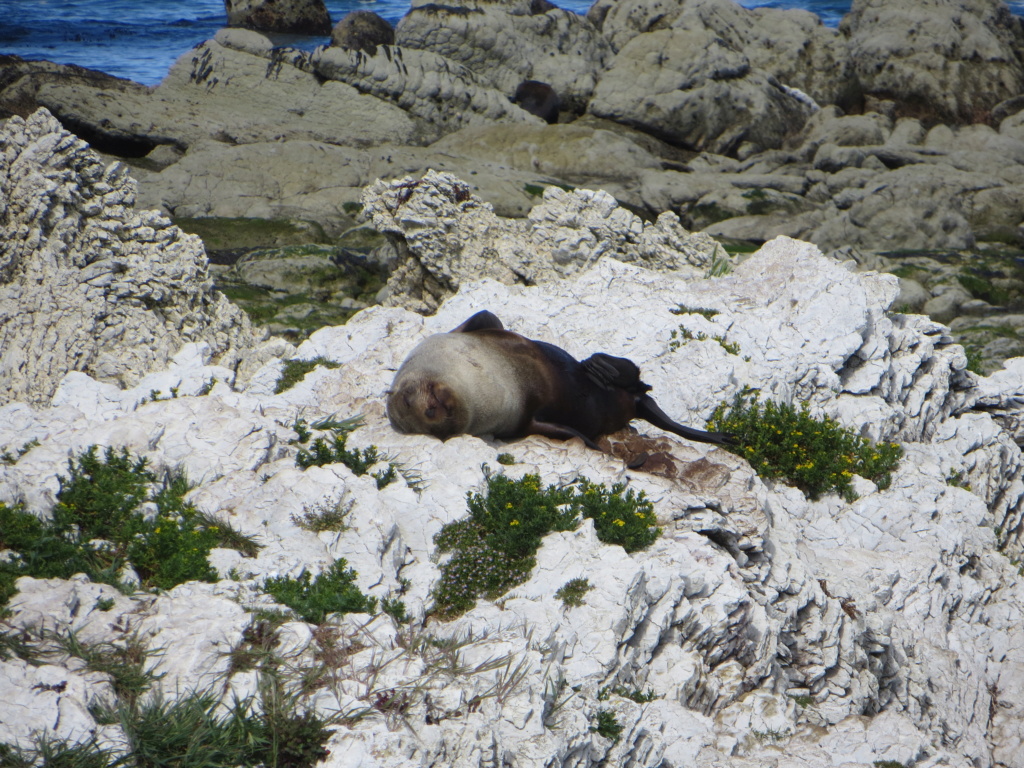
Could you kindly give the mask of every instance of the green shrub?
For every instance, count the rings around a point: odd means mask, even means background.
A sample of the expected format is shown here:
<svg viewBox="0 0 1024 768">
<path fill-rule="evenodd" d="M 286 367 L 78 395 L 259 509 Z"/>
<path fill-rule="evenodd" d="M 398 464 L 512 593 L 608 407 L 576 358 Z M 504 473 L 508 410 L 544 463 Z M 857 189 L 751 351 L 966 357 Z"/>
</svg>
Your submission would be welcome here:
<svg viewBox="0 0 1024 768">
<path fill-rule="evenodd" d="M 616 743 L 620 740 L 624 728 L 618 721 L 614 711 L 607 709 L 600 709 L 597 713 L 597 723 L 588 730 L 595 732 L 602 736 L 611 740 Z"/>
<path fill-rule="evenodd" d="M 190 580 L 216 581 L 217 575 L 206 559 L 214 546 L 230 546 L 252 554 L 257 544 L 231 528 L 223 528 L 183 500 L 191 487 L 183 472 L 167 472 L 159 485 L 144 458 L 133 458 L 128 451 L 108 448 L 100 458 L 94 445 L 69 462 L 69 477 L 58 477 L 60 488 L 51 519 L 45 521 L 19 508 L 0 503 L 0 549 L 11 549 L 17 555 L 0 563 L 0 598 L 5 604 L 14 592 L 14 580 L 21 576 L 67 579 L 77 573 L 85 573 L 91 580 L 120 587 L 120 572 L 131 563 L 145 588 L 167 589 Z M 146 501 L 154 502 L 157 514 L 147 521 L 138 507 Z"/>
<path fill-rule="evenodd" d="M 567 607 L 578 607 L 584 604 L 584 596 L 589 590 L 593 588 L 588 579 L 584 578 L 576 578 L 568 581 L 555 593 L 555 597 L 561 601 Z"/>
<path fill-rule="evenodd" d="M 791 405 L 768 401 L 761 403 L 756 395 L 748 402 L 744 395 L 737 395 L 732 404 L 721 403 L 707 422 L 709 431 L 729 432 L 737 438 L 737 445 L 722 447 L 746 458 L 761 476 L 768 479 L 782 479 L 796 486 L 813 500 L 833 491 L 852 501 L 855 497 L 851 483 L 854 473 L 870 479 L 883 489 L 888 487 L 903 451 L 896 443 L 874 444 L 829 418 L 812 418 L 806 403 L 798 410 Z"/>
<path fill-rule="evenodd" d="M 541 488 L 539 475 L 526 475 L 520 480 L 511 480 L 503 475 L 489 476 L 487 494 L 467 494 L 468 518 L 445 525 L 434 538 L 439 552 L 451 552 L 450 558 L 441 568 L 441 577 L 433 592 L 435 612 L 443 618 L 454 617 L 470 609 L 478 598 L 494 599 L 528 578 L 543 536 L 551 532 L 575 530 L 581 516 L 594 518 L 598 539 L 634 551 L 650 544 L 659 535 L 652 505 L 642 493 L 636 494 L 631 490 L 623 496 L 624 486 L 618 483 L 610 490 L 582 479 L 567 485 Z"/>
<path fill-rule="evenodd" d="M 298 578 L 278 577 L 266 579 L 263 589 L 281 603 L 293 609 L 304 621 L 315 624 L 322 623 L 329 613 L 372 613 L 376 607 L 376 599 L 363 595 L 355 584 L 356 571 L 346 568 L 346 561 L 340 558 L 314 579 L 305 570 Z"/>
</svg>

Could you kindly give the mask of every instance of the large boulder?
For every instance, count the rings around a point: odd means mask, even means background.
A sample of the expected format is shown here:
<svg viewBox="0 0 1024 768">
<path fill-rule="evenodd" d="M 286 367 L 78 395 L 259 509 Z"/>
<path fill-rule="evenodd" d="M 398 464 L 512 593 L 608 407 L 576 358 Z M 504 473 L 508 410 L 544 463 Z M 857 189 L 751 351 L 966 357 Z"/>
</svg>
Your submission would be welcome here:
<svg viewBox="0 0 1024 768">
<path fill-rule="evenodd" d="M 378 45 L 393 45 L 395 41 L 395 30 L 389 22 L 377 14 L 366 10 L 349 11 L 333 29 L 331 35 L 331 44 L 339 47 L 362 51 L 371 55 L 375 54 Z"/>
<path fill-rule="evenodd" d="M 334 46 L 317 49 L 310 58 L 311 69 L 322 78 L 347 83 L 362 92 L 392 103 L 406 111 L 412 116 L 428 121 L 439 133 L 446 133 L 468 125 L 499 121 L 536 122 L 540 120 L 509 101 L 508 96 L 492 86 L 471 69 L 434 52 L 405 47 L 380 45 L 374 55 Z"/>
<path fill-rule="evenodd" d="M 723 154 L 749 154 L 780 146 L 787 136 L 800 130 L 815 108 L 809 99 L 754 68 L 746 55 L 731 48 L 708 29 L 661 29 L 633 37 L 619 52 L 611 67 L 601 76 L 588 109 L 592 114 L 627 124 L 686 147 Z"/>
<path fill-rule="evenodd" d="M 546 3 L 525 3 L 520 0 L 461 0 L 455 3 L 421 4 L 412 8 L 397 26 L 397 40 L 400 45 L 434 52 L 468 67 L 482 79 L 511 97 L 520 83 L 528 79 L 550 84 L 566 108 L 582 113 L 593 91 L 599 74 L 612 59 L 612 50 L 603 37 L 586 18 Z"/>
<path fill-rule="evenodd" d="M 847 108 L 858 104 L 859 90 L 849 57 L 847 42 L 836 30 L 824 26 L 819 18 L 809 11 L 762 8 L 747 9 L 730 0 L 598 0 L 588 12 L 588 18 L 595 22 L 617 51 L 638 35 L 665 28 L 708 30 L 731 49 L 745 55 L 753 67 L 773 76 L 786 85 L 803 91 L 821 104 L 839 104 Z"/>
<path fill-rule="evenodd" d="M 198 142 L 213 140 L 235 144 L 297 138 L 366 146 L 387 140 L 417 143 L 436 138 L 438 132 L 401 109 L 336 80 L 324 81 L 310 70 L 307 54 L 297 50 L 275 48 L 269 37 L 249 30 L 223 29 L 212 39 L 181 55 L 159 87 L 125 92 L 56 81 L 40 88 L 38 100 L 66 124 L 90 137 L 100 137 L 110 149 L 126 143 L 145 144 L 150 148 L 167 143 L 184 149 Z"/>
<path fill-rule="evenodd" d="M 43 109 L 26 120 L 11 117 L 0 133 L 0 403 L 18 399 L 45 403 L 68 371 L 83 371 L 103 382 L 132 386 L 153 366 L 164 366 L 187 341 L 206 344 L 207 357 L 231 368 L 257 347 L 263 335 L 254 331 L 244 313 L 215 290 L 208 274 L 206 254 L 198 237 L 187 235 L 154 211 L 134 211 L 135 185 L 119 162 L 105 168 L 89 146 L 66 131 Z"/>
<path fill-rule="evenodd" d="M 854 0 L 850 11 L 841 22 L 840 31 L 849 38 L 850 53 L 864 92 L 896 102 L 896 113 L 938 122 L 968 123 L 985 122 L 997 104 L 1024 91 L 1024 65 L 1021 60 L 1024 38 L 1020 23 L 1001 0 Z"/>
<path fill-rule="evenodd" d="M 331 20 L 323 0 L 224 0 L 226 13 L 229 26 L 247 28 L 259 31 L 311 35 L 327 35 L 331 33 Z"/>
</svg>

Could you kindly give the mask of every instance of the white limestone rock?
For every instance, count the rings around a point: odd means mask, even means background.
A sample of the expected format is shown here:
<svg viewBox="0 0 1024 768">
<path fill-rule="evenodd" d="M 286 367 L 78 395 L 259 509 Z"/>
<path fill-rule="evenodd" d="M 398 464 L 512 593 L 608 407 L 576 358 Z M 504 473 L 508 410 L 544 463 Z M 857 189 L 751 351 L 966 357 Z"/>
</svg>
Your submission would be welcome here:
<svg viewBox="0 0 1024 768">
<path fill-rule="evenodd" d="M 703 279 L 698 272 L 654 272 L 606 257 L 566 278 L 528 286 L 468 280 L 431 318 L 384 306 L 363 310 L 344 327 L 320 329 L 295 352 L 299 358 L 328 357 L 342 366 L 318 369 L 285 393 L 272 394 L 273 363 L 244 391 L 219 382 L 210 390 L 144 403 L 143 383 L 117 397 L 79 374 L 64 379 L 60 405 L 0 405 L 0 448 L 16 449 L 29 434 L 40 442 L 12 465 L 0 465 L 0 499 L 47 515 L 68 457 L 90 444 L 127 446 L 159 468 L 184 464 L 198 485 L 188 498 L 199 508 L 229 520 L 264 546 L 253 558 L 216 552 L 222 582 L 185 584 L 161 595 L 118 596 L 79 577 L 64 583 L 22 578 L 9 621 L 17 628 L 74 628 L 92 641 L 136 630 L 165 648 L 159 659 L 169 697 L 227 674 L 223 651 L 242 641 L 247 609 L 273 605 L 259 588 L 267 576 L 318 572 L 342 556 L 357 570 L 360 590 L 378 597 L 400 596 L 414 622 L 397 628 L 386 615 L 332 617 L 326 625 L 349 652 L 328 685 L 304 699 L 323 715 L 368 710 L 357 722 L 339 725 L 328 743 L 328 766 L 478 766 L 485 759 L 524 766 L 638 764 L 850 766 L 889 760 L 930 765 L 1022 765 L 1020 715 L 1024 710 L 1024 588 L 1010 558 L 1020 553 L 1021 451 L 992 417 L 972 407 L 963 355 L 940 326 L 920 318 L 885 315 L 899 288 L 892 276 L 853 272 L 805 243 L 779 238 L 722 278 Z M 403 357 L 425 336 L 450 329 L 482 307 L 497 312 L 508 328 L 562 346 L 579 359 L 599 349 L 636 360 L 665 411 L 698 427 L 717 404 L 749 386 L 781 401 L 801 400 L 880 440 L 902 439 L 907 455 L 885 490 L 859 479 L 853 503 L 831 494 L 813 502 L 782 482 L 765 483 L 742 458 L 634 425 L 669 457 L 660 473 L 631 470 L 611 455 L 535 436 L 508 443 L 464 435 L 445 441 L 393 432 L 382 400 Z M 515 456 L 508 475 L 539 474 L 544 485 L 584 478 L 644 491 L 654 504 L 663 535 L 649 548 L 631 554 L 597 540 L 591 523 L 544 539 L 529 579 L 493 603 L 485 600 L 453 622 L 425 617 L 440 568 L 432 535 L 466 513 L 465 494 L 485 489 L 485 472 L 505 451 Z M 375 445 L 422 480 L 415 487 L 402 478 L 385 488 L 339 464 L 300 470 L 294 462 L 293 422 L 360 414 L 365 421 L 348 439 L 353 449 Z M 95 727 L 86 705 L 109 690 L 60 659 L 47 677 L 16 660 L 0 664 L 4 700 L 27 701 L 36 682 L 67 681 L 65 692 L 47 699 L 41 714 L 78 713 L 70 739 L 85 738 Z M 281 648 L 293 670 L 314 664 L 318 631 L 294 619 L 281 628 Z M 351 504 L 344 530 L 314 534 L 296 524 L 306 510 Z M 0 714 L 4 737 L 28 744 L 39 714 L 26 708 Z M 209 372 L 194 348 L 162 374 L 191 386 Z M 581 607 L 565 607 L 554 593 L 575 576 L 591 581 Z M 1011 413 L 1018 382 L 992 379 L 984 397 Z M 591 730 L 600 709 L 612 711 L 623 730 L 618 744 Z M 239 672 L 219 686 L 226 699 L 255 691 L 255 673 Z M 386 691 L 409 691 L 399 718 L 376 695 Z M 645 705 L 602 690 L 619 686 L 659 696 Z M 709 338 L 671 344 L 680 326 Z M 676 314 L 681 306 L 717 308 L 718 315 Z M 445 639 L 461 646 L 455 661 L 441 654 Z M 737 356 L 711 338 L 718 335 L 741 346 Z M 423 199 L 447 206 L 437 186 Z M 107 614 L 96 603 L 107 594 L 116 600 Z M 572 215 L 588 223 L 586 206 Z"/>
<path fill-rule="evenodd" d="M 687 233 L 673 213 L 662 214 L 654 224 L 644 224 L 636 215 L 618 206 L 610 195 L 602 191 L 576 190 L 568 192 L 554 186 L 545 187 L 543 201 L 531 210 L 527 221 L 502 219 L 461 180 L 450 174 L 429 171 L 422 179 L 408 178 L 389 182 L 379 181 L 367 188 L 363 197 L 363 213 L 397 248 L 400 261 L 389 279 L 386 304 L 428 313 L 466 282 L 488 277 L 507 284 L 539 282 L 573 274 L 606 255 L 658 269 L 697 275 L 717 260 L 729 260 L 723 248 L 706 235 Z"/>
<path fill-rule="evenodd" d="M 22 400 L 42 403 L 52 396 L 66 372 L 80 370 L 103 382 L 135 385 L 148 370 L 165 365 L 185 342 L 203 343 L 208 362 L 233 367 L 262 340 L 243 313 L 212 287 L 200 238 L 184 233 L 156 212 L 134 210 L 135 185 L 120 162 L 106 167 L 86 144 L 66 131 L 43 109 L 26 121 L 13 117 L 0 131 L 0 348 L 0 403 Z"/>
</svg>

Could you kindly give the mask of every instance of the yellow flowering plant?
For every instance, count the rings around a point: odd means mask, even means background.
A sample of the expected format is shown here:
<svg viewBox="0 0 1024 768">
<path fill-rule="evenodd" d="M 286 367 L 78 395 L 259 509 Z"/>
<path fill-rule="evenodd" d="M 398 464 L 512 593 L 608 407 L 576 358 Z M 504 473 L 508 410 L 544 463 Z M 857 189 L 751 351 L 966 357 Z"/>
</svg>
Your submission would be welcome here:
<svg viewBox="0 0 1024 768">
<path fill-rule="evenodd" d="M 799 488 L 812 500 L 835 491 L 849 501 L 856 499 L 851 483 L 854 473 L 871 480 L 881 489 L 887 488 L 903 452 L 899 444 L 886 442 L 875 444 L 828 417 L 813 418 L 806 403 L 798 406 L 770 401 L 761 402 L 756 394 L 748 400 L 747 393 L 741 393 L 730 403 L 724 402 L 716 408 L 707 424 L 708 430 L 732 433 L 737 439 L 736 444 L 722 447 L 747 459 L 759 475 L 767 479 L 781 479 Z"/>
</svg>

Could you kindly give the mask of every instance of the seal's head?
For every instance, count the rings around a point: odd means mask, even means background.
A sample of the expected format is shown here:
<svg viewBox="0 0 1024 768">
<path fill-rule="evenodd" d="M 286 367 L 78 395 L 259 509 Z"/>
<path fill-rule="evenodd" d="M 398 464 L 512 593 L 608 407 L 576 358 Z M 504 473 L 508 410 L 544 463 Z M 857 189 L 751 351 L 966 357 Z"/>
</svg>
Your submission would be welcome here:
<svg viewBox="0 0 1024 768">
<path fill-rule="evenodd" d="M 467 418 L 453 390 L 444 382 L 428 377 L 420 377 L 415 379 L 398 382 L 387 398 L 387 411 L 390 422 L 397 431 L 405 433 L 430 434 L 443 440 L 466 431 Z"/>
</svg>

